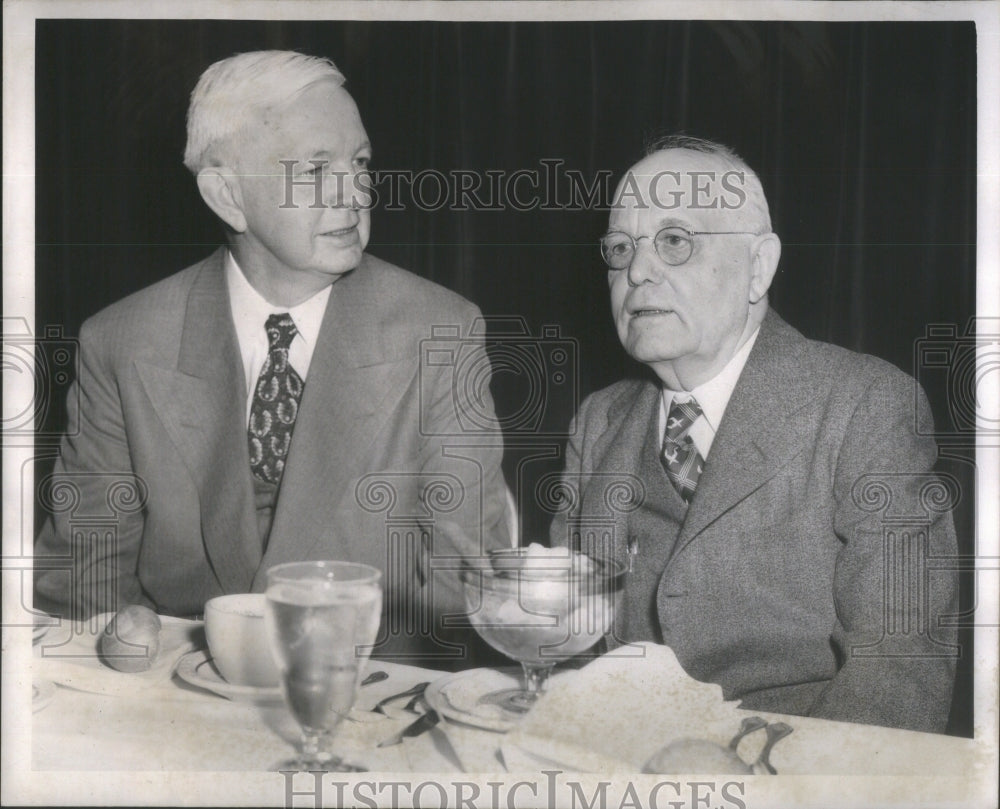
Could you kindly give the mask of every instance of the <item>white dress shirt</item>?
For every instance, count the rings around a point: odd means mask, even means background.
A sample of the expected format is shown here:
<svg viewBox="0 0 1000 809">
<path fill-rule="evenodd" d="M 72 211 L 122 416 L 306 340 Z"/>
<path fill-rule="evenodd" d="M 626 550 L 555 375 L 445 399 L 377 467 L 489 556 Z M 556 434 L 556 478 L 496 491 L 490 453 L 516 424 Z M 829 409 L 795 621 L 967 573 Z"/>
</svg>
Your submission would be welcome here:
<svg viewBox="0 0 1000 809">
<path fill-rule="evenodd" d="M 273 305 L 257 292 L 243 274 L 231 253 L 227 252 L 225 263 L 225 275 L 230 298 L 231 309 L 241 355 L 246 385 L 246 416 L 248 424 L 254 389 L 269 351 L 269 347 L 265 325 L 270 314 L 289 313 L 298 331 L 289 347 L 289 362 L 305 383 L 327 304 L 332 284 L 326 287 L 304 302 L 292 308 Z"/>
<path fill-rule="evenodd" d="M 703 459 L 707 459 L 712 444 L 733 391 L 740 376 L 759 333 L 759 327 L 717 375 L 690 391 L 674 391 L 664 387 L 662 391 L 659 416 L 659 433 L 662 439 L 665 430 L 667 415 L 674 400 L 684 402 L 694 398 L 702 408 L 702 414 L 692 425 L 688 433 Z"/>
</svg>

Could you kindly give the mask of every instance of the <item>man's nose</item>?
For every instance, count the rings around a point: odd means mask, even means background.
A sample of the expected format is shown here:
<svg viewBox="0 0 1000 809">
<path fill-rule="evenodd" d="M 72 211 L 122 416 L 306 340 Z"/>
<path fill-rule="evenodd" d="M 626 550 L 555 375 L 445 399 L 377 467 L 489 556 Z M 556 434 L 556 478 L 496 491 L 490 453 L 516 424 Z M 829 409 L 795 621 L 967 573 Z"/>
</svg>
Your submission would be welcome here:
<svg viewBox="0 0 1000 809">
<path fill-rule="evenodd" d="M 328 207 L 361 209 L 371 207 L 372 195 L 370 174 L 366 171 L 358 171 L 352 167 L 344 166 L 331 171 L 325 191 L 325 203 Z"/>
<path fill-rule="evenodd" d="M 658 283 L 661 277 L 663 263 L 654 250 L 652 240 L 647 237 L 640 237 L 636 242 L 635 251 L 631 262 L 627 270 L 627 279 L 630 286 L 638 286 L 643 283 Z"/>
</svg>

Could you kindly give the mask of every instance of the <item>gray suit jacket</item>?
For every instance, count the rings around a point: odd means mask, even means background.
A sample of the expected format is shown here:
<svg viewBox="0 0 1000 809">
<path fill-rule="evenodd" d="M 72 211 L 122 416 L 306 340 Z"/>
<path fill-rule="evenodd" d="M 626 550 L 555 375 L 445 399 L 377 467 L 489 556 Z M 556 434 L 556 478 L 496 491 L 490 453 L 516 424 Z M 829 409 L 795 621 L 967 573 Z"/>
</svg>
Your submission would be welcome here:
<svg viewBox="0 0 1000 809">
<path fill-rule="evenodd" d="M 259 538 L 246 439 L 245 384 L 223 272 L 222 249 L 204 261 L 115 304 L 88 320 L 80 331 L 81 373 L 69 398 L 69 427 L 53 476 L 40 484 L 40 497 L 51 512 L 35 544 L 36 606 L 81 617 L 124 603 L 143 603 L 170 615 L 200 614 L 207 599 L 218 594 L 263 590 L 267 567 L 287 561 L 336 557 L 371 564 L 383 570 L 386 595 L 381 652 L 443 649 L 428 636 L 441 630 L 441 615 L 464 609 L 455 571 L 462 558 L 506 543 L 505 488 L 499 464 L 503 445 L 496 437 L 469 435 L 459 422 L 452 365 L 421 362 L 422 344 L 437 326 L 451 328 L 452 345 L 481 346 L 481 339 L 467 337 L 479 310 L 457 295 L 371 256 L 334 284 L 311 363 L 265 553 Z M 488 390 L 477 408 L 493 410 Z"/>
<path fill-rule="evenodd" d="M 744 707 L 931 731 L 944 731 L 949 711 L 957 651 L 952 630 L 941 626 L 938 619 L 957 613 L 957 585 L 954 573 L 925 569 L 927 558 L 955 556 L 956 545 L 949 503 L 959 495 L 952 481 L 932 474 L 937 455 L 928 403 L 915 381 L 883 361 L 806 339 L 772 312 L 768 314 L 723 418 L 694 496 L 676 537 L 662 538 L 673 546 L 656 588 L 656 609 L 663 638 L 693 678 L 719 683 L 729 699 L 742 699 Z M 581 406 L 568 446 L 564 484 L 579 491 L 575 509 L 558 515 L 553 524 L 553 542 L 567 543 L 577 521 L 603 513 L 611 527 L 613 553 L 625 560 L 633 502 L 605 495 L 622 482 L 641 493 L 644 485 L 635 475 L 659 389 L 652 381 L 627 380 L 591 395 Z M 632 563 L 643 565 L 642 548 Z"/>
</svg>

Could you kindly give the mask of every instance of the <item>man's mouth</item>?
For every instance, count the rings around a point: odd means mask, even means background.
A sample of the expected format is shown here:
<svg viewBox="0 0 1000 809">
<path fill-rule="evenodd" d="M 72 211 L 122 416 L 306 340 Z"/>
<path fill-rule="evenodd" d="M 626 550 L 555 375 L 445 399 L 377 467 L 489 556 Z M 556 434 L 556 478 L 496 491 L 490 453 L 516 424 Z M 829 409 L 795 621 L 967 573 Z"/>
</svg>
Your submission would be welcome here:
<svg viewBox="0 0 1000 809">
<path fill-rule="evenodd" d="M 334 237 L 341 237 L 349 235 L 357 231 L 357 225 L 355 224 L 344 228 L 327 231 L 320 234 L 321 236 Z"/>
<path fill-rule="evenodd" d="M 670 314 L 673 310 L 651 307 L 644 307 L 631 310 L 630 313 L 631 317 L 636 318 L 646 317 Z"/>
</svg>

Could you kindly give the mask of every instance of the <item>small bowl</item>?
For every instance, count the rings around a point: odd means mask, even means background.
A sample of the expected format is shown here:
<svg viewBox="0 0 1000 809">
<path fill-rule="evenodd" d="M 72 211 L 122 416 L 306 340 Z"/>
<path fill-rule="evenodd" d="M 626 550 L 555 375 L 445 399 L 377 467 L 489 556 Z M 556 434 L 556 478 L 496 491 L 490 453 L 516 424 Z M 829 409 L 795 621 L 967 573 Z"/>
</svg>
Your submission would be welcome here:
<svg viewBox="0 0 1000 809">
<path fill-rule="evenodd" d="M 265 688 L 280 685 L 280 676 L 271 652 L 264 620 L 266 599 L 264 594 L 235 594 L 220 596 L 209 600 L 205 606 L 205 631 L 213 662 L 221 675 L 230 685 L 260 687 Z"/>
</svg>

